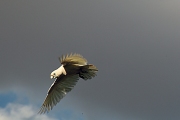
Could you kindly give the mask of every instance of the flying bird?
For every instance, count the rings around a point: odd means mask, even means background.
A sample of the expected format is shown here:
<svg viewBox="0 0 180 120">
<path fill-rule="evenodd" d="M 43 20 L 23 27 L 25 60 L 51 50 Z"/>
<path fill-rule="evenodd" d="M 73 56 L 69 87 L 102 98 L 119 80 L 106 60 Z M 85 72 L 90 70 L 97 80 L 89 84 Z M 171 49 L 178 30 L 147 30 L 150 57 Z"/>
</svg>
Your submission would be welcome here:
<svg viewBox="0 0 180 120">
<path fill-rule="evenodd" d="M 40 114 L 48 112 L 63 98 L 66 94 L 72 90 L 72 89 L 76 84 L 80 77 L 81 79 L 87 80 L 92 78 L 96 76 L 96 72 L 99 70 L 95 66 L 91 64 L 87 64 L 87 60 L 82 56 L 79 54 L 72 54 L 68 55 L 68 53 L 65 57 L 64 54 L 59 60 L 62 65 L 57 69 L 53 71 L 50 75 L 51 80 L 52 79 L 54 78 L 55 80 L 54 82 L 49 89 L 46 97 L 43 104 L 42 105 L 39 112 L 38 113 Z"/>
</svg>

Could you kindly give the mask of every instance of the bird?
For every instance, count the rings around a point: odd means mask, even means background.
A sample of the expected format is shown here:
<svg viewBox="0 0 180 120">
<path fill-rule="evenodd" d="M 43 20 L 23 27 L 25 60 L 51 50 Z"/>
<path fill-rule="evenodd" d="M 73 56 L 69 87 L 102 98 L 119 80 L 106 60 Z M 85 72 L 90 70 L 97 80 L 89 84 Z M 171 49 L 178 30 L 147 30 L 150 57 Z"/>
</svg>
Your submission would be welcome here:
<svg viewBox="0 0 180 120">
<path fill-rule="evenodd" d="M 48 90 L 47 95 L 38 113 L 41 114 L 47 113 L 51 110 L 52 110 L 55 105 L 69 92 L 72 90 L 80 78 L 84 79 L 85 80 L 91 79 L 97 75 L 98 74 L 96 74 L 98 70 L 95 65 L 91 64 L 88 64 L 86 59 L 81 55 L 76 53 L 73 54 L 71 53 L 72 54 L 62 55 L 62 57 L 59 57 L 59 60 L 61 64 L 61 66 L 55 70 L 50 74 L 50 78 L 55 80 Z"/>
</svg>

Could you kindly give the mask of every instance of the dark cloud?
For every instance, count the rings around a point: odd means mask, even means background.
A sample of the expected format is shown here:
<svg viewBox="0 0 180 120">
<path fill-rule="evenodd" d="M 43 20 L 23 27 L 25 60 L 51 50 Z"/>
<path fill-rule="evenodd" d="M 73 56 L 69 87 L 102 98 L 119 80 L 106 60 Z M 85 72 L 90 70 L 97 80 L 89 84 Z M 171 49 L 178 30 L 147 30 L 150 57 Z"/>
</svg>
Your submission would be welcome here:
<svg viewBox="0 0 180 120">
<path fill-rule="evenodd" d="M 102 0 L 82 1 L 79 0 L 75 1 L 19 1 L 13 2 L 3 1 L 0 5 L 1 16 L 0 23 L 0 35 L 1 75 L 1 91 L 6 91 L 10 89 L 26 92 L 26 96 L 30 96 L 34 103 L 40 103 L 45 98 L 45 93 L 50 85 L 53 81 L 49 80 L 49 75 L 51 71 L 55 69 L 60 65 L 57 58 L 63 54 L 74 52 L 80 53 L 91 63 L 95 64 L 99 69 L 98 76 L 92 80 L 84 82 L 81 79 L 72 92 L 67 95 L 55 108 L 55 110 L 61 109 L 61 105 L 66 106 L 72 106 L 72 109 L 82 111 L 87 118 L 102 119 L 138 119 L 154 120 L 165 119 L 179 119 L 180 104 L 179 103 L 180 97 L 179 93 L 180 89 L 179 73 L 180 67 L 179 61 L 180 57 L 180 46 L 179 21 L 180 17 L 179 10 L 179 1 L 146 1 L 136 0 L 138 1 L 100 1 Z"/>
</svg>

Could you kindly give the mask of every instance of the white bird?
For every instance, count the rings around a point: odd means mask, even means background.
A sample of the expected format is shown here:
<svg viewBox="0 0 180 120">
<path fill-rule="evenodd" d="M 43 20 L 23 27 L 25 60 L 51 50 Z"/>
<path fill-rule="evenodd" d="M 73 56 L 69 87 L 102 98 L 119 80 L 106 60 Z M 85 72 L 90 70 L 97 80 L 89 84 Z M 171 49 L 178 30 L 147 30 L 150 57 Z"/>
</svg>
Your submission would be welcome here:
<svg viewBox="0 0 180 120">
<path fill-rule="evenodd" d="M 43 113 L 49 112 L 66 94 L 72 90 L 72 89 L 76 84 L 80 77 L 81 78 L 85 80 L 90 79 L 96 76 L 96 72 L 99 70 L 95 66 L 91 64 L 87 64 L 87 60 L 82 56 L 79 54 L 71 54 L 69 55 L 63 56 L 60 58 L 59 59 L 62 65 L 57 69 L 53 71 L 50 75 L 50 79 L 55 78 L 55 80 L 54 82 L 49 89 L 46 97 L 43 104 L 42 105 L 40 110 L 38 113 L 42 114 Z"/>
</svg>

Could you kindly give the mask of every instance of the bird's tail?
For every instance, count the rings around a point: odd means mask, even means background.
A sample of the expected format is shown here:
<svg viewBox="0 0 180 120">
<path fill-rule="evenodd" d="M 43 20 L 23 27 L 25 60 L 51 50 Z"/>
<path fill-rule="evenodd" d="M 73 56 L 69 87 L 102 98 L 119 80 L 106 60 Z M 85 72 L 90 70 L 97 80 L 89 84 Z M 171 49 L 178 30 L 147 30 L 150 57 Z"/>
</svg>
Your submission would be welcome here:
<svg viewBox="0 0 180 120">
<path fill-rule="evenodd" d="M 79 74 L 80 77 L 85 80 L 90 79 L 96 76 L 96 72 L 99 70 L 96 68 L 97 67 L 91 64 L 88 65 L 83 66 L 82 65 L 81 70 Z"/>
</svg>

